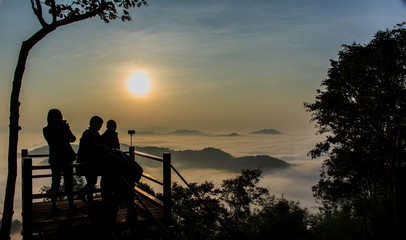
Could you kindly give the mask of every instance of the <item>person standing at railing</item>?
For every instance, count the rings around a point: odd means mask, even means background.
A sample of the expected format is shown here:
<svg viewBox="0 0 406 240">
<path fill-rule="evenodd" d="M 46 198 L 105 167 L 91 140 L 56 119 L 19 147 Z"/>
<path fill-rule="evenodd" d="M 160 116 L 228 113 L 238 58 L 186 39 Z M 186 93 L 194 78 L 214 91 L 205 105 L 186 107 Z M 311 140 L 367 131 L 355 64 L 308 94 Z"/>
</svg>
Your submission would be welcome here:
<svg viewBox="0 0 406 240">
<path fill-rule="evenodd" d="M 108 120 L 106 126 L 107 128 L 105 132 L 101 135 L 101 139 L 102 143 L 106 145 L 108 147 L 114 149 L 120 149 L 120 145 L 119 141 L 118 134 L 116 131 L 117 127 L 117 123 L 113 120 Z"/>
<path fill-rule="evenodd" d="M 114 120 L 109 120 L 107 123 L 107 130 L 102 134 L 101 139 L 106 148 L 103 152 L 105 153 L 105 166 L 102 178 L 101 189 L 103 202 L 105 203 L 106 209 L 110 211 L 111 217 L 114 217 L 120 205 L 120 200 L 125 201 L 127 208 L 127 220 L 136 222 L 138 218 L 138 213 L 134 201 L 134 197 L 133 193 L 134 183 L 139 181 L 142 173 L 142 167 L 126 154 L 120 150 L 120 145 L 117 131 L 116 133 L 117 125 Z"/>
<path fill-rule="evenodd" d="M 51 167 L 52 177 L 51 189 L 52 197 L 51 195 L 52 209 L 55 212 L 59 211 L 56 205 L 56 201 L 57 197 L 56 194 L 59 190 L 62 172 L 64 177 L 65 191 L 66 192 L 70 210 L 74 209 L 75 207 L 73 203 L 73 168 L 69 165 L 76 159 L 76 155 L 70 144 L 70 143 L 75 142 L 76 138 L 71 131 L 69 126 L 63 118 L 62 113 L 57 109 L 52 109 L 48 111 L 47 119 L 48 125 L 43 128 L 43 134 L 49 146 L 49 163 Z"/>
<path fill-rule="evenodd" d="M 87 200 L 89 204 L 93 202 L 93 193 L 94 187 L 97 182 L 97 178 L 101 171 L 102 163 L 97 163 L 100 159 L 100 154 L 98 150 L 98 145 L 101 144 L 101 137 L 99 133 L 103 123 L 103 119 L 98 116 L 93 116 L 90 120 L 88 129 L 84 131 L 80 140 L 78 152 L 77 163 L 85 163 L 88 165 L 78 167 L 77 170 L 78 175 L 84 175 L 87 183 L 84 189 L 87 196 Z"/>
<path fill-rule="evenodd" d="M 114 161 L 110 150 L 115 149 L 120 149 L 120 145 L 118 135 L 116 131 L 117 127 L 117 123 L 113 120 L 109 120 L 106 124 L 107 129 L 101 136 L 101 142 L 109 149 L 105 149 L 105 159 L 113 165 L 109 166 L 105 166 L 102 176 L 101 183 L 101 191 L 102 199 L 104 203 L 106 208 L 110 211 L 110 213 L 114 215 L 118 208 L 118 201 L 116 197 L 113 188 L 114 190 L 114 174 L 111 170 L 114 165 L 111 161 Z"/>
</svg>

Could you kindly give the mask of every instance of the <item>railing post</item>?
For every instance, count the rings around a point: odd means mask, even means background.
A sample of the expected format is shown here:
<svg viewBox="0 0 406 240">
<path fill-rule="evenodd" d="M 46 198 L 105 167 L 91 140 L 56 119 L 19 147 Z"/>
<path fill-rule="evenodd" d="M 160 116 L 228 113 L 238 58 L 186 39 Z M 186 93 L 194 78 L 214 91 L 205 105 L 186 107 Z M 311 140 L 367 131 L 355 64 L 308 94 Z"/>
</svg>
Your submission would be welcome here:
<svg viewBox="0 0 406 240">
<path fill-rule="evenodd" d="M 135 146 L 129 146 L 129 156 L 133 159 L 135 159 Z"/>
<path fill-rule="evenodd" d="M 24 149 L 22 152 L 22 209 L 23 231 L 23 239 L 28 240 L 32 238 L 32 158 L 28 158 L 28 150 Z"/>
<path fill-rule="evenodd" d="M 169 153 L 164 153 L 163 156 L 163 185 L 164 205 L 164 219 L 167 227 L 170 223 L 171 213 L 171 208 L 172 204 L 171 199 L 171 154 Z"/>
<path fill-rule="evenodd" d="M 28 157 L 28 150 L 26 149 L 22 149 L 21 152 L 22 158 Z"/>
</svg>

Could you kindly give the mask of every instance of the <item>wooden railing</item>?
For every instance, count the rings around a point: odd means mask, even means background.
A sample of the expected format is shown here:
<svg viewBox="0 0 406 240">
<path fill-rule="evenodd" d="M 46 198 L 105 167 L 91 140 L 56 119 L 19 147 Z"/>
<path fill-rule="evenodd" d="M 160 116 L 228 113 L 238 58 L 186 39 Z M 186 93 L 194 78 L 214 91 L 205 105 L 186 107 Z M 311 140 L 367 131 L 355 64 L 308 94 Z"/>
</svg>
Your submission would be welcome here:
<svg viewBox="0 0 406 240">
<path fill-rule="evenodd" d="M 51 169 L 50 165 L 33 165 L 33 158 L 42 158 L 49 157 L 49 154 L 29 154 L 28 150 L 23 149 L 21 155 L 22 153 L 22 209 L 23 231 L 23 239 L 31 239 L 32 233 L 32 215 L 33 199 L 49 198 L 52 194 L 46 193 L 33 194 L 33 179 L 51 177 L 51 174 L 40 174 L 34 175 L 33 172 L 38 170 Z M 130 147 L 128 153 L 134 160 L 135 155 L 164 163 L 163 164 L 163 180 L 154 177 L 146 173 L 142 173 L 142 177 L 162 186 L 163 188 L 163 205 L 164 221 L 163 226 L 168 227 L 170 222 L 171 214 L 171 153 L 163 153 L 163 157 L 160 157 L 136 151 L 134 147 Z M 137 187 L 133 190 L 151 199 L 156 202 L 162 202 Z M 74 168 L 84 164 L 74 163 L 70 165 Z M 56 195 L 63 196 L 67 194 L 63 192 L 61 192 Z M 79 192 L 77 190 L 74 194 Z"/>
<path fill-rule="evenodd" d="M 129 154 L 132 159 L 135 159 L 135 155 L 143 157 L 149 159 L 161 162 L 163 163 L 163 180 L 155 178 L 148 174 L 144 173 L 141 175 L 145 178 L 150 180 L 163 186 L 164 216 L 165 225 L 169 226 L 169 222 L 171 217 L 171 210 L 172 206 L 171 201 L 171 166 L 172 168 L 171 159 L 171 153 L 163 153 L 163 157 L 159 157 L 142 152 L 136 151 L 134 146 L 129 146 Z"/>
</svg>

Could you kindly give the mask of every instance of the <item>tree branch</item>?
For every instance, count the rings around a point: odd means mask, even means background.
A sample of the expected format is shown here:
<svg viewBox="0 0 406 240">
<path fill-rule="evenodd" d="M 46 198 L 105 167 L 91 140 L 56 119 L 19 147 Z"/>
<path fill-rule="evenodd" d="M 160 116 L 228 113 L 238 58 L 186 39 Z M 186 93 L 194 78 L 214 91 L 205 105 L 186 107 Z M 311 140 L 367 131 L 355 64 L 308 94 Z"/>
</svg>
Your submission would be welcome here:
<svg viewBox="0 0 406 240">
<path fill-rule="evenodd" d="M 42 9 L 41 5 L 40 0 L 35 0 L 35 4 L 33 0 L 31 0 L 31 3 L 33 11 L 40 23 L 44 28 L 48 26 L 48 23 L 43 19 L 42 14 Z"/>
<path fill-rule="evenodd" d="M 52 23 L 55 23 L 57 20 L 57 16 L 56 7 L 55 0 L 52 0 L 51 2 L 52 18 L 53 18 Z M 38 1 L 40 0 L 36 0 Z"/>
<path fill-rule="evenodd" d="M 92 11 L 87 12 L 83 14 L 78 15 L 74 15 L 70 17 L 65 18 L 58 20 L 51 25 L 55 28 L 75 22 L 87 19 L 95 16 L 101 13 L 108 8 L 108 4 L 104 1 L 102 1 L 101 5 L 97 8 Z"/>
</svg>

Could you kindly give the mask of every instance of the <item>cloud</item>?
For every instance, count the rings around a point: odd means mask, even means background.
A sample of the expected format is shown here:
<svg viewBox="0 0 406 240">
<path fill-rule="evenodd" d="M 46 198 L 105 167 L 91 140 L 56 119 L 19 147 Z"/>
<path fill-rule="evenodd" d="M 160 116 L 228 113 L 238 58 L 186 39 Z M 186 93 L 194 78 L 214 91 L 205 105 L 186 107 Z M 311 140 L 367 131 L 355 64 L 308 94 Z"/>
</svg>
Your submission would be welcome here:
<svg viewBox="0 0 406 240">
<path fill-rule="evenodd" d="M 289 200 L 299 200 L 303 206 L 310 208 L 316 204 L 311 191 L 311 187 L 316 184 L 319 178 L 319 171 L 321 164 L 321 159 L 312 160 L 305 154 L 319 141 L 320 136 L 317 136 L 311 133 L 307 134 L 292 134 L 286 133 L 282 135 L 255 135 L 239 131 L 242 136 L 234 137 L 229 137 L 215 136 L 220 132 L 213 132 L 209 134 L 212 136 L 191 136 L 165 135 L 151 136 L 149 135 L 135 136 L 132 142 L 141 147 L 152 146 L 176 150 L 172 158 L 172 163 L 188 182 L 197 182 L 212 181 L 217 185 L 221 184 L 223 180 L 237 176 L 241 167 L 250 167 L 239 163 L 230 168 L 223 165 L 228 163 L 216 163 L 216 159 L 205 158 L 193 159 L 195 155 L 202 152 L 202 149 L 209 148 L 208 153 L 216 152 L 229 158 L 235 160 L 243 156 L 267 155 L 281 159 L 291 164 L 289 168 L 274 170 L 267 168 L 262 169 L 264 178 L 260 181 L 260 186 L 269 187 L 272 194 L 278 196 L 282 195 Z M 161 163 L 156 162 L 156 165 L 147 164 L 143 165 L 144 171 L 161 179 L 162 175 Z M 41 186 L 50 184 L 50 180 L 44 180 L 35 184 L 34 191 L 38 191 Z M 6 168 L 3 162 L 1 184 L 5 184 Z M 126 133 L 122 133 L 121 138 L 123 143 L 127 143 L 128 138 Z M 173 172 L 173 181 L 181 182 L 181 181 Z M 17 209 L 20 209 L 20 201 L 17 195 L 16 200 Z M 6 156 L 5 148 L 1 155 Z M 221 150 L 210 149 L 210 147 L 214 147 Z M 18 183 L 16 188 L 20 189 L 20 183 Z M 4 143 L 8 140 L 4 137 Z M 125 144 L 122 150 L 126 150 Z M 17 190 L 18 194 L 22 191 Z M 29 139 L 35 139 L 34 136 Z M 156 187 L 159 192 L 159 186 Z M 45 147 L 42 151 L 46 151 Z"/>
</svg>

